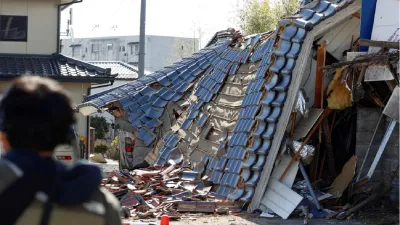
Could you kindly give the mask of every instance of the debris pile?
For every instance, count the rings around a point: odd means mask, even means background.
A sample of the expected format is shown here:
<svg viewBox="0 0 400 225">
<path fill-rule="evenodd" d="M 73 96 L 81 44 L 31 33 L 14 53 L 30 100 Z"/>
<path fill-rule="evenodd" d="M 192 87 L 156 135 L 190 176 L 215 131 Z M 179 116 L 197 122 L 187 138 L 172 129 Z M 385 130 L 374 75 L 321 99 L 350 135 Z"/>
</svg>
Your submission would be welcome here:
<svg viewBox="0 0 400 225">
<path fill-rule="evenodd" d="M 208 177 L 200 177 L 198 173 L 186 168 L 176 165 L 171 165 L 167 167 L 161 166 L 150 167 L 143 169 L 138 169 L 131 172 L 127 171 L 116 171 L 108 173 L 107 178 L 103 179 L 102 186 L 111 192 L 120 200 L 122 209 L 123 217 L 128 218 L 133 220 L 142 219 L 161 218 L 162 215 L 168 215 L 170 219 L 179 219 L 189 213 L 212 213 L 223 214 L 236 213 L 241 211 L 241 207 L 212 192 L 212 188 L 211 183 L 206 181 Z"/>
</svg>

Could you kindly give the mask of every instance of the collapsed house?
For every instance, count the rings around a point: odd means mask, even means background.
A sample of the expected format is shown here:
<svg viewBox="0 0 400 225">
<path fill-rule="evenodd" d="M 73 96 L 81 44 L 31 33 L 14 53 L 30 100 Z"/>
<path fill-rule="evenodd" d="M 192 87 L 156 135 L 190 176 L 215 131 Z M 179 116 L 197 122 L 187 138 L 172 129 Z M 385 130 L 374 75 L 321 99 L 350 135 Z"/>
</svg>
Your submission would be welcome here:
<svg viewBox="0 0 400 225">
<path fill-rule="evenodd" d="M 341 130 L 334 130 L 335 117 L 342 110 L 353 105 L 354 94 L 343 79 L 342 66 L 335 70 L 323 69 L 324 66 L 334 65 L 345 59 L 360 37 L 360 20 L 361 0 L 321 0 L 304 5 L 292 17 L 280 19 L 275 31 L 243 37 L 234 29 L 218 32 L 204 48 L 192 56 L 154 73 L 114 89 L 90 96 L 78 108 L 79 112 L 86 115 L 106 110 L 116 117 L 116 122 L 123 131 L 123 138 L 129 137 L 135 140 L 133 155 L 121 154 L 122 162 L 128 170 L 133 168 L 144 161 L 151 165 L 182 164 L 196 171 L 195 175 L 212 182 L 214 195 L 220 196 L 238 204 L 248 206 L 250 212 L 259 209 L 265 212 L 271 211 L 286 219 L 303 198 L 292 189 L 299 168 L 305 180 L 318 181 L 326 170 L 331 173 L 326 177 L 331 177 L 332 189 L 325 198 L 341 196 L 353 178 L 357 162 L 354 152 L 338 153 L 344 156 L 337 162 L 333 162 L 332 147 L 341 147 L 335 143 L 341 137 L 331 137 L 331 133 L 350 132 Z M 316 199 L 311 187 L 310 194 L 318 209 L 321 198 Z M 321 150 L 323 132 L 325 148 Z M 308 164 L 309 173 L 305 172 L 304 164 Z M 287 152 L 289 147 L 293 153 L 293 158 Z M 307 163 L 307 158 L 313 155 L 314 159 Z M 333 179 L 342 171 L 338 181 Z M 311 141 L 313 134 L 320 137 Z M 324 167 L 325 158 L 328 169 Z M 352 127 L 351 132 L 357 129 Z"/>
</svg>

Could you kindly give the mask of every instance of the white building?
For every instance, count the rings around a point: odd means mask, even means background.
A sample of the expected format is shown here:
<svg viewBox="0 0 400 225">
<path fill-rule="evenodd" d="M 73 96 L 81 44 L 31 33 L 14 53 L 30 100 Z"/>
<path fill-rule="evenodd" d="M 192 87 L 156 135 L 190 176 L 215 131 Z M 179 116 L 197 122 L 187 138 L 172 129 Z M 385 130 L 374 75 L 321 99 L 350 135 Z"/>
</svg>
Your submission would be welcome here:
<svg viewBox="0 0 400 225">
<path fill-rule="evenodd" d="M 138 65 L 139 53 L 139 35 L 133 36 L 126 36 L 104 37 L 88 38 L 62 39 L 61 50 L 62 54 L 84 61 L 121 61 L 133 65 Z M 146 35 L 145 52 L 145 69 L 149 71 L 156 71 L 194 53 L 199 50 L 199 42 L 197 38 L 187 38 L 163 36 Z"/>
</svg>

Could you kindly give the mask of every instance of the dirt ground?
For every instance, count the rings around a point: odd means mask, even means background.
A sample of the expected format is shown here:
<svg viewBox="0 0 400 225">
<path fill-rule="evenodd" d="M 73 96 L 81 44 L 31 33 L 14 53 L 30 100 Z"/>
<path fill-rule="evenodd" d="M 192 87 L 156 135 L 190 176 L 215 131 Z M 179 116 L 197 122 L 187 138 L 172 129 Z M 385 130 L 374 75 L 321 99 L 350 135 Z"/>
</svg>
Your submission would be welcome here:
<svg viewBox="0 0 400 225">
<path fill-rule="evenodd" d="M 238 215 L 215 216 L 213 215 L 204 215 L 194 214 L 185 216 L 178 221 L 171 221 L 169 225 L 282 225 L 297 225 L 304 224 L 303 218 L 298 217 L 285 220 L 278 218 L 262 218 L 257 214 L 242 213 Z M 399 213 L 379 211 L 381 212 L 368 212 L 368 211 L 349 220 L 326 219 L 322 218 L 312 218 L 308 221 L 310 225 L 351 225 L 390 225 L 399 224 Z M 154 219 L 142 220 L 142 222 L 158 225 L 160 222 Z"/>
</svg>

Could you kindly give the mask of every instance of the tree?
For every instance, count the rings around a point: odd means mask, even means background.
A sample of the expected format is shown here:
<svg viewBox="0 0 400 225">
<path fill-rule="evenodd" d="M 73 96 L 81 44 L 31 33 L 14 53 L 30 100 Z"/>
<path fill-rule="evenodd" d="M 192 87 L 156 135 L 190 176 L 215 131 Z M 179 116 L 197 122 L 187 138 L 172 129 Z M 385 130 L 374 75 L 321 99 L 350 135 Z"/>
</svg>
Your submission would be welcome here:
<svg viewBox="0 0 400 225">
<path fill-rule="evenodd" d="M 237 13 L 237 20 L 239 26 L 246 36 L 251 34 L 267 32 L 275 29 L 277 25 L 278 19 L 291 15 L 298 8 L 300 4 L 300 0 L 279 0 L 272 3 L 268 0 L 244 0 L 243 6 L 238 6 Z"/>
<path fill-rule="evenodd" d="M 109 129 L 109 124 L 104 117 L 97 116 L 93 116 L 92 118 L 91 116 L 91 122 L 90 120 L 91 127 L 95 128 L 95 138 L 98 139 L 103 139 L 105 138 L 105 134 L 108 133 Z"/>
</svg>

